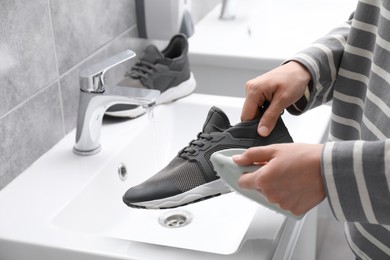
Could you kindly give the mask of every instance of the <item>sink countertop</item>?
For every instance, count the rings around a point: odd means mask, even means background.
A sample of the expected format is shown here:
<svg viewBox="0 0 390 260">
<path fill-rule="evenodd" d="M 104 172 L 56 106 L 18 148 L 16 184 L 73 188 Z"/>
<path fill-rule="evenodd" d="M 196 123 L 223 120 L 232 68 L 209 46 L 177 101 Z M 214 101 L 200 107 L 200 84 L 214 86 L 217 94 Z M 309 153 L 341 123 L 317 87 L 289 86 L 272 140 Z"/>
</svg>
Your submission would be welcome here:
<svg viewBox="0 0 390 260">
<path fill-rule="evenodd" d="M 335 27 L 345 22 L 356 7 L 357 1 L 353 0 L 340 1 L 336 0 L 325 1 L 321 0 L 298 0 L 294 1 L 282 0 L 269 1 L 265 0 L 242 0 L 237 3 L 235 20 L 219 20 L 221 5 L 217 5 L 213 10 L 197 23 L 194 35 L 189 38 L 190 48 L 190 57 L 193 62 L 198 64 L 219 65 L 252 69 L 260 66 L 264 66 L 264 62 L 268 62 L 270 68 L 280 65 L 280 63 L 328 32 Z"/>
</svg>

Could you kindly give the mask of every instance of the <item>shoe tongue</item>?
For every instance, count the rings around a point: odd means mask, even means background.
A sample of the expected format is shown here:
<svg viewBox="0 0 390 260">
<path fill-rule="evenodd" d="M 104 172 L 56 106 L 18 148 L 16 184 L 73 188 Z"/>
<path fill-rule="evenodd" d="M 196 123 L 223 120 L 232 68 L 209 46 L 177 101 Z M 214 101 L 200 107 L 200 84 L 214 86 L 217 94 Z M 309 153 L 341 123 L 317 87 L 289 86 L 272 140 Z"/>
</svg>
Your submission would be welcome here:
<svg viewBox="0 0 390 260">
<path fill-rule="evenodd" d="M 229 120 L 225 113 L 220 109 L 214 106 L 210 109 L 207 118 L 203 126 L 203 130 L 202 131 L 203 133 L 222 132 L 227 129 L 231 127 Z"/>
<path fill-rule="evenodd" d="M 164 58 L 163 54 L 161 53 L 155 45 L 151 45 L 147 46 L 142 57 L 139 59 L 152 63 L 153 65 L 157 61 L 163 58 Z"/>
</svg>

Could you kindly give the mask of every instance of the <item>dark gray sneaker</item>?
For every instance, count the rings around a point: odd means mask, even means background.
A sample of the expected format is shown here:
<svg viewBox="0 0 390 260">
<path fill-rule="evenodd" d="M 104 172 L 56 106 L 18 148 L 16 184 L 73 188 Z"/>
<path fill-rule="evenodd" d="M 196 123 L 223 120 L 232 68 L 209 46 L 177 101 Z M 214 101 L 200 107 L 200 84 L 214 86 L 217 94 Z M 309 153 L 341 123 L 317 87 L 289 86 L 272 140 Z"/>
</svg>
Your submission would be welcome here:
<svg viewBox="0 0 390 260">
<path fill-rule="evenodd" d="M 123 200 L 129 207 L 155 209 L 162 209 L 178 207 L 210 198 L 232 191 L 216 174 L 210 161 L 211 155 L 217 151 L 230 148 L 247 148 L 257 146 L 262 146 L 277 143 L 284 143 L 293 142 L 291 137 L 281 118 L 279 118 L 275 127 L 271 134 L 267 137 L 262 137 L 258 135 L 257 130 L 259 119 L 262 115 L 265 108 L 261 109 L 259 117 L 256 120 L 238 123 L 234 126 L 231 126 L 228 118 L 223 111 L 216 107 L 212 107 L 203 126 L 202 132 L 198 134 L 197 139 L 190 142 L 188 146 L 182 149 L 174 159 L 164 168 L 159 172 L 144 182 L 136 186 L 129 189 L 123 196 Z"/>
<path fill-rule="evenodd" d="M 165 49 L 160 52 L 155 45 L 150 45 L 146 47 L 142 56 L 136 64 L 132 67 L 130 71 L 126 73 L 124 78 L 117 85 L 160 90 L 161 94 L 156 100 L 156 104 L 160 104 L 170 102 L 188 95 L 192 93 L 196 87 L 196 82 L 191 72 L 188 57 L 188 41 L 185 35 L 181 34 L 174 35 Z M 141 115 L 145 113 L 146 109 L 140 106 L 120 104 L 110 107 L 105 114 L 118 117 L 128 117 L 133 118 Z"/>
</svg>

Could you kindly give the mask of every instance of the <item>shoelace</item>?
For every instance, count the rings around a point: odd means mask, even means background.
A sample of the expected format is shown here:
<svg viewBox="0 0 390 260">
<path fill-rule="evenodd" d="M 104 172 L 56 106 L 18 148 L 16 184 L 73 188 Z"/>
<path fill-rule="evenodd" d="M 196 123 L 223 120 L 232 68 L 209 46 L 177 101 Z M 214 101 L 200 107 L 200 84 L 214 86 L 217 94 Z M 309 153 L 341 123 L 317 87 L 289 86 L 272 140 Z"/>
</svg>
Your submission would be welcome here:
<svg viewBox="0 0 390 260">
<path fill-rule="evenodd" d="M 200 132 L 197 136 L 197 137 L 196 141 L 195 139 L 190 142 L 188 146 L 179 151 L 178 156 L 184 158 L 184 159 L 188 159 L 188 155 L 190 154 L 194 154 L 197 150 L 198 147 L 202 147 L 204 146 L 206 141 L 210 141 L 214 138 L 209 134 Z"/>
<path fill-rule="evenodd" d="M 156 66 L 153 64 L 149 62 L 143 60 L 139 60 L 132 68 L 129 72 L 125 74 L 125 76 L 129 76 L 136 79 L 143 78 L 147 78 L 148 74 L 150 74 L 157 70 Z"/>
</svg>

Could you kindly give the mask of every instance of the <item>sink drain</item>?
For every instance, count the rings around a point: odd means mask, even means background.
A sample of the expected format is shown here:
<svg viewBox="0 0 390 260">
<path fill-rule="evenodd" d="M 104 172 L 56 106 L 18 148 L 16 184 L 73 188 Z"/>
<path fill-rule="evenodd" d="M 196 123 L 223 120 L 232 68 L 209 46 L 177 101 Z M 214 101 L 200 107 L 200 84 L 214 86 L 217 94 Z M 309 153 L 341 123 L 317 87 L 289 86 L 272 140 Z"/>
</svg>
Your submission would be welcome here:
<svg viewBox="0 0 390 260">
<path fill-rule="evenodd" d="M 192 218 L 191 214 L 189 212 L 185 211 L 169 211 L 159 217 L 159 223 L 163 226 L 169 228 L 178 228 L 183 227 L 187 225 L 191 222 Z"/>
<path fill-rule="evenodd" d="M 127 178 L 127 171 L 126 167 L 124 163 L 119 163 L 118 168 L 118 175 L 120 179 L 120 180 L 125 181 Z"/>
</svg>

